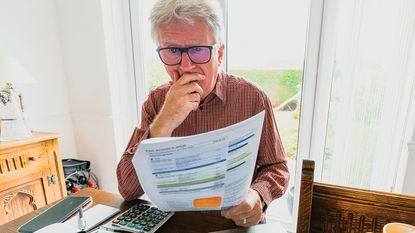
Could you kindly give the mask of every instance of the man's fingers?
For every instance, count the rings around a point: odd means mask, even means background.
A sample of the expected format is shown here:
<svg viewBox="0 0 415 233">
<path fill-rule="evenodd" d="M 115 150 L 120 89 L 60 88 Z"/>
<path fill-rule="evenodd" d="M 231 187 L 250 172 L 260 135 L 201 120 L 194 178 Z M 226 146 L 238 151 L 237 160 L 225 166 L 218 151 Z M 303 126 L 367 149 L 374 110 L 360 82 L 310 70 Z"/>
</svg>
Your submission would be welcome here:
<svg viewBox="0 0 415 233">
<path fill-rule="evenodd" d="M 197 110 L 199 106 L 199 102 L 191 102 L 193 106 L 193 109 L 191 110 L 196 111 Z"/>
<path fill-rule="evenodd" d="M 222 216 L 228 219 L 230 219 L 229 213 L 226 211 L 222 210 L 221 213 Z"/>
<path fill-rule="evenodd" d="M 261 214 L 262 213 L 258 213 L 254 211 L 249 211 L 251 212 L 248 212 L 240 215 L 243 216 L 242 219 L 245 218 L 254 218 L 254 219 L 259 217 Z"/>
<path fill-rule="evenodd" d="M 240 205 L 236 206 L 235 206 L 227 210 L 221 212 L 222 216 L 223 216 L 226 218 L 235 220 L 239 220 L 243 219 L 243 216 L 247 216 L 251 215 L 249 210 L 247 209 L 242 209 Z"/>
<path fill-rule="evenodd" d="M 230 219 L 237 225 L 245 227 L 252 226 L 258 224 L 263 218 L 263 214 L 255 211 L 248 212 L 240 215 L 231 215 L 229 211 L 222 211 L 221 213 L 224 218 Z"/>
<path fill-rule="evenodd" d="M 256 213 L 255 211 L 252 211 L 244 213 L 237 215 L 233 215 L 230 217 L 234 220 L 240 222 L 238 221 L 243 221 L 244 217 L 245 219 L 256 219 L 260 218 L 261 213 Z M 252 223 L 253 220 L 251 220 Z"/>
<path fill-rule="evenodd" d="M 262 221 L 265 216 L 264 214 L 260 213 L 261 214 L 256 213 L 252 214 L 251 213 L 247 215 L 239 216 L 238 218 L 234 218 L 233 220 L 235 223 L 236 224 L 242 226 L 250 226 L 258 224 L 261 220 Z"/>
<path fill-rule="evenodd" d="M 203 80 L 204 76 L 200 74 L 193 73 L 191 74 L 187 73 L 180 77 L 178 72 L 177 71 L 173 71 L 173 78 L 174 84 L 172 88 L 172 90 L 177 90 L 174 92 L 183 93 L 181 94 L 199 93 L 201 97 L 202 96 L 204 91 L 203 92 L 203 88 L 199 85 L 197 81 L 199 80 Z"/>
<path fill-rule="evenodd" d="M 231 216 L 238 216 L 243 215 L 249 213 L 252 209 L 251 205 L 245 200 L 238 204 L 240 205 L 235 206 L 225 211 Z"/>
<path fill-rule="evenodd" d="M 201 96 L 203 96 L 204 91 L 202 87 L 196 82 L 194 82 L 193 86 L 194 84 L 194 90 Z"/>
<path fill-rule="evenodd" d="M 235 222 L 235 224 L 240 226 L 247 227 L 253 226 L 258 224 L 262 219 L 257 217 L 253 217 L 255 218 L 243 218 L 242 220 Z"/>
<path fill-rule="evenodd" d="M 173 81 L 174 83 L 177 82 L 177 81 L 180 77 L 179 73 L 177 71 L 173 71 Z"/>
<path fill-rule="evenodd" d="M 189 96 L 189 101 L 192 102 L 197 102 L 199 105 L 200 101 L 200 94 L 198 93 L 191 93 Z"/>
<path fill-rule="evenodd" d="M 194 81 L 204 80 L 205 78 L 205 76 L 201 74 L 195 73 L 184 73 L 178 80 L 179 84 L 183 85 Z"/>
<path fill-rule="evenodd" d="M 222 214 L 225 218 L 232 219 L 236 225 L 242 226 L 246 227 L 254 225 L 261 221 L 263 215 L 261 206 L 260 197 L 254 190 L 250 190 L 244 200 L 240 204 L 222 212 Z"/>
<path fill-rule="evenodd" d="M 197 93 L 202 96 L 203 94 L 203 90 L 201 86 L 196 82 L 190 82 L 192 83 L 188 83 L 184 85 L 185 91 L 185 93 Z"/>
</svg>

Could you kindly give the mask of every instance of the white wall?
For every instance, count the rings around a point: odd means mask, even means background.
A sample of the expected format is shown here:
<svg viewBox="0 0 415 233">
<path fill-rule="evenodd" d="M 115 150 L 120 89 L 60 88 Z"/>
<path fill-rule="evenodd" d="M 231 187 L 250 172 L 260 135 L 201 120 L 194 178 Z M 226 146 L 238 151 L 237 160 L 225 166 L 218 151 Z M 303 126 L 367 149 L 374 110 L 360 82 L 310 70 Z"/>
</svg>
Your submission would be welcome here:
<svg viewBox="0 0 415 233">
<path fill-rule="evenodd" d="M 112 192 L 118 192 L 118 186 L 116 178 L 116 166 L 137 122 L 137 110 L 136 106 L 131 41 L 129 37 L 128 10 L 128 1 L 94 0 L 58 0 L 57 6 L 61 31 L 62 44 L 64 65 L 68 82 L 69 97 L 74 133 L 76 139 L 78 158 L 91 161 L 92 169 L 100 181 L 100 188 Z"/>
<path fill-rule="evenodd" d="M 78 158 L 91 161 L 92 169 L 100 180 L 101 188 L 110 191 L 116 191 L 115 168 L 117 161 L 115 155 L 113 128 L 111 114 L 111 110 L 104 44 L 103 31 L 99 1 L 95 0 L 84 1 L 80 0 L 70 1 L 63 0 L 57 2 L 58 12 L 58 16 L 60 23 L 63 54 L 66 73 L 68 80 L 68 85 L 70 104 L 76 141 L 77 145 Z"/>
<path fill-rule="evenodd" d="M 117 163 L 132 131 L 131 122 L 126 126 L 125 114 L 130 114 L 127 108 L 121 106 L 121 102 L 126 98 L 120 88 L 125 89 L 130 84 L 123 82 L 123 86 L 117 81 L 117 77 L 109 72 L 107 48 L 101 0 L 58 0 L 0 0 L 0 55 L 12 56 L 18 59 L 36 79 L 36 83 L 17 86 L 18 90 L 24 93 L 27 123 L 32 130 L 59 132 L 63 135 L 60 141 L 61 153 L 63 158 L 72 157 L 91 161 L 92 169 L 99 179 L 101 188 L 111 192 L 118 192 L 115 172 Z M 108 20 L 106 27 L 112 22 Z"/>
<path fill-rule="evenodd" d="M 0 0 L 0 56 L 10 56 L 15 57 L 34 77 L 37 83 L 16 85 L 17 91 L 22 92 L 25 104 L 25 114 L 29 128 L 38 131 L 60 132 L 62 136 L 59 140 L 61 152 L 63 158 L 72 157 L 77 154 L 75 143 L 68 99 L 68 92 L 62 59 L 62 55 L 59 28 L 57 21 L 56 6 L 53 0 L 38 0 L 34 1 L 18 0 Z"/>
</svg>

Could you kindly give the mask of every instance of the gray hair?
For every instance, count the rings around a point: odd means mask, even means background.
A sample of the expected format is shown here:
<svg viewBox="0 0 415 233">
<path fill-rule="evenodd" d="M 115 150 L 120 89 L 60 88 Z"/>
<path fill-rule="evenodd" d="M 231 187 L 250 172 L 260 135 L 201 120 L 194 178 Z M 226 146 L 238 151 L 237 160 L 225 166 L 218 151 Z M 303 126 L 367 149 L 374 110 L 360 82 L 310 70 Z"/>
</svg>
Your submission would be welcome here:
<svg viewBox="0 0 415 233">
<path fill-rule="evenodd" d="M 151 23 L 151 32 L 153 39 L 156 43 L 158 42 L 157 33 L 160 25 L 172 22 L 172 21 L 177 20 L 192 25 L 195 19 L 200 19 L 206 23 L 211 30 L 215 38 L 216 42 L 222 44 L 223 42 L 223 15 L 221 6 L 217 0 L 158 0 L 153 7 L 149 19 Z"/>
</svg>

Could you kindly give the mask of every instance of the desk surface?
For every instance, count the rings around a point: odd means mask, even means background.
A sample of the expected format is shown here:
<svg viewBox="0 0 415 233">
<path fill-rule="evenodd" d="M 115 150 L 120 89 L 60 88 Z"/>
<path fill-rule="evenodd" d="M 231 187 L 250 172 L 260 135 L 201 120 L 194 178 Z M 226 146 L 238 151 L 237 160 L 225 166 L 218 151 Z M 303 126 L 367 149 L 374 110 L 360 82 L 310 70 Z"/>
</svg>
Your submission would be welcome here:
<svg viewBox="0 0 415 233">
<path fill-rule="evenodd" d="M 234 228 L 236 227 L 232 221 L 228 220 L 217 214 L 197 212 L 177 212 L 162 227 L 157 230 L 157 233 L 175 233 L 179 232 L 183 233 L 190 232 L 194 233 L 216 231 Z M 94 189 L 84 189 L 74 194 L 75 195 L 91 195 L 95 204 L 102 204 L 118 208 L 122 211 L 124 211 L 135 204 L 141 202 L 146 202 L 142 200 L 137 200 L 128 202 L 123 200 L 122 197 L 116 194 L 106 192 Z M 45 210 L 53 204 L 51 204 L 30 213 L 1 226 L 0 227 L 0 233 L 6 233 L 11 232 L 15 233 L 19 227 L 29 220 Z"/>
</svg>

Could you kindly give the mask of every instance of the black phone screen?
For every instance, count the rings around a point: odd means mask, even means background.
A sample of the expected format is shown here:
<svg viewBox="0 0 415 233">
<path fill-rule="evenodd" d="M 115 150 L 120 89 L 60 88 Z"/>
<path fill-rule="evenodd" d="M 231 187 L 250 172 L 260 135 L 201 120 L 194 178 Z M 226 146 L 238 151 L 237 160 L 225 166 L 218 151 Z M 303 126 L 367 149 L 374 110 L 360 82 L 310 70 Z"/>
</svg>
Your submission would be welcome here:
<svg viewBox="0 0 415 233">
<path fill-rule="evenodd" d="M 40 229 L 50 224 L 62 222 L 81 208 L 86 204 L 92 200 L 91 196 L 69 196 L 67 197 L 37 216 L 26 223 L 17 230 L 22 233 L 30 233 Z"/>
</svg>

